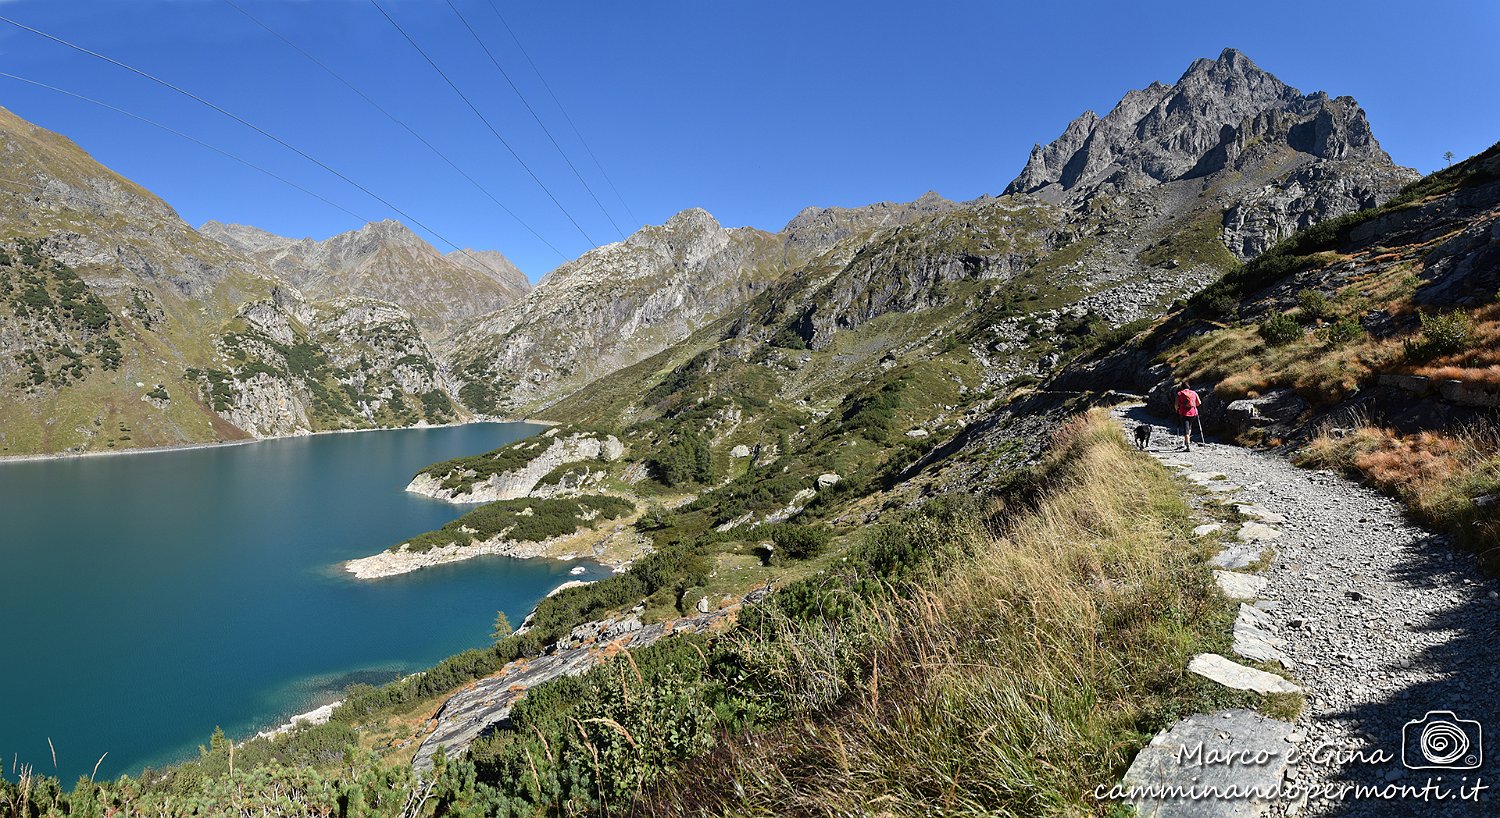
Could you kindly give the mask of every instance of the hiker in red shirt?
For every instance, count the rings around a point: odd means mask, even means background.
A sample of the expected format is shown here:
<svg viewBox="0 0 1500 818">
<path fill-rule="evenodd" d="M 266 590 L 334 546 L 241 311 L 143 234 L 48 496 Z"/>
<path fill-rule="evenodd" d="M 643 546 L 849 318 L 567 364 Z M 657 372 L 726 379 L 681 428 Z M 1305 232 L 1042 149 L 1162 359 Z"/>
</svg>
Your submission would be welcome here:
<svg viewBox="0 0 1500 818">
<path fill-rule="evenodd" d="M 1206 444 L 1206 439 L 1202 429 L 1199 408 L 1202 402 L 1198 393 L 1191 388 L 1190 384 L 1184 382 L 1175 396 L 1175 411 L 1182 421 L 1184 432 L 1184 451 L 1191 451 L 1191 437 L 1192 427 L 1196 423 L 1201 444 Z"/>
</svg>

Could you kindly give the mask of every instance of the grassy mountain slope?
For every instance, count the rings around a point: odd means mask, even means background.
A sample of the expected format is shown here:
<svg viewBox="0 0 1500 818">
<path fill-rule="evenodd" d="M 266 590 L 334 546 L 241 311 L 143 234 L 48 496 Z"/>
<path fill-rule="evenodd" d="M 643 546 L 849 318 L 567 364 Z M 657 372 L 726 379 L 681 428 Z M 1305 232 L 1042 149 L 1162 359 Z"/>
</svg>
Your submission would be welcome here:
<svg viewBox="0 0 1500 818">
<path fill-rule="evenodd" d="M 481 665 L 515 655 L 513 638 L 382 691 L 356 690 L 330 723 L 235 747 L 217 733 L 198 760 L 137 779 L 78 783 L 70 792 L 24 769 L 19 782 L 0 779 L 0 803 L 45 813 L 192 814 L 198 805 L 355 815 L 439 814 L 448 815 L 631 814 L 716 815 L 807 814 L 833 808 L 859 813 L 875 802 L 891 814 L 1037 815 L 1099 810 L 1091 788 L 1113 777 L 1153 731 L 1192 708 L 1249 704 L 1183 671 L 1187 657 L 1200 650 L 1222 650 L 1232 610 L 1215 592 L 1190 534 L 1188 509 L 1162 471 L 1129 450 L 1109 420 L 1098 414 L 1065 426 L 1034 472 L 1005 493 L 890 514 L 839 550 L 842 557 L 778 592 L 720 637 L 672 639 L 532 690 L 507 723 L 458 760 L 440 757 L 426 784 L 408 767 L 409 739 L 441 699 L 432 697 Z"/>
<path fill-rule="evenodd" d="M 1500 242 L 1495 238 L 1500 211 L 1500 145 L 1413 184 L 1383 206 L 1332 220 L 1294 235 L 1208 289 L 1139 338 L 1057 381 L 1061 388 L 1107 385 L 1148 392 L 1162 404 L 1170 381 L 1188 379 L 1209 395 L 1207 421 L 1249 441 L 1300 446 L 1308 463 L 1351 470 L 1404 499 L 1423 521 L 1451 530 L 1493 558 L 1500 545 L 1500 440 L 1491 419 L 1500 402 Z"/>
<path fill-rule="evenodd" d="M 911 211 L 893 224 L 847 234 L 811 261 L 656 355 L 600 378 L 544 410 L 551 419 L 610 427 L 626 445 L 626 456 L 608 464 L 589 492 L 625 497 L 643 513 L 633 526 L 655 552 L 621 577 L 563 595 L 540 609 L 569 609 L 559 621 L 570 625 L 643 603 L 647 620 L 682 615 L 701 597 L 740 596 L 771 579 L 800 576 L 823 553 L 890 509 L 921 505 L 929 496 L 1004 484 L 1008 473 L 1035 454 L 1057 412 L 1045 395 L 1026 400 L 1027 389 L 1091 348 L 1116 346 L 1136 330 L 1135 321 L 1239 267 L 1223 243 L 1226 213 L 1315 168 L 1331 180 L 1358 157 L 1324 158 L 1296 147 L 1301 125 L 1332 115 L 1325 95 L 1305 97 L 1277 83 L 1271 109 L 1245 119 L 1255 99 L 1226 106 L 1244 131 L 1259 134 L 1255 144 L 1231 153 L 1219 140 L 1203 145 L 1204 157 L 1176 157 L 1186 170 L 1181 177 L 1150 183 L 1102 177 L 1094 187 L 1044 199 L 1024 193 Z M 1128 94 L 1118 110 L 1148 118 L 1179 95 L 1210 94 L 1215 71 L 1255 77 L 1253 64 L 1233 55 L 1193 67 L 1177 87 L 1154 89 L 1151 106 Z M 817 532 L 818 552 L 785 561 L 774 537 L 787 523 Z M 1369 139 L 1360 154 L 1374 175 L 1403 176 Z M 1352 102 L 1338 105 L 1355 133 L 1360 119 Z"/>
<path fill-rule="evenodd" d="M 450 400 L 449 380 L 407 314 L 388 304 L 353 298 L 310 302 L 256 261 L 196 232 L 159 198 L 96 163 L 73 143 L 0 109 L 0 151 L 6 168 L 0 176 L 0 244 L 7 258 L 0 276 L 0 455 L 96 451 L 237 439 L 270 434 L 458 420 L 471 416 Z"/>
</svg>

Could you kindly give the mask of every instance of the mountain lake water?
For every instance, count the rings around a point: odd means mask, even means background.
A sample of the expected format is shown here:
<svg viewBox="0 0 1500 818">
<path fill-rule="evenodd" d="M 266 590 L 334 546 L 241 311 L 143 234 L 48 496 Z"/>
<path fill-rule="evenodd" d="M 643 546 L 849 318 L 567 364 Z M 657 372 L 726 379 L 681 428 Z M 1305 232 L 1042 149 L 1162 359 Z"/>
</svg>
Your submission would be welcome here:
<svg viewBox="0 0 1500 818">
<path fill-rule="evenodd" d="M 379 580 L 355 580 L 338 567 L 342 561 L 370 554 L 453 520 L 466 509 L 402 491 L 414 472 L 435 461 L 479 453 L 539 432 L 545 427 L 519 423 L 484 423 L 453 427 L 330 434 L 197 449 L 0 463 L 0 751 L 8 770 L 15 758 L 70 785 L 106 753 L 98 775 L 113 776 L 192 757 L 217 725 L 238 740 L 334 700 L 352 682 L 383 683 L 469 648 L 487 646 L 496 610 L 517 624 L 543 596 L 567 579 L 596 579 L 609 571 L 592 563 L 482 557 Z"/>
</svg>

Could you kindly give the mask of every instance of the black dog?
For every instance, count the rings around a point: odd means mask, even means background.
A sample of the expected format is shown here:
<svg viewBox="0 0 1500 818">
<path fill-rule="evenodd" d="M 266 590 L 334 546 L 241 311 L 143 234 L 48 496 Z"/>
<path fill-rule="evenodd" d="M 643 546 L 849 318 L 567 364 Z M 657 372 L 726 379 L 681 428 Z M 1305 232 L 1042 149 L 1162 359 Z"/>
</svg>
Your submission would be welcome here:
<svg viewBox="0 0 1500 818">
<path fill-rule="evenodd" d="M 1149 444 L 1152 433 L 1152 427 L 1148 424 L 1138 424 L 1134 430 L 1135 443 L 1140 450 L 1146 450 Z"/>
</svg>

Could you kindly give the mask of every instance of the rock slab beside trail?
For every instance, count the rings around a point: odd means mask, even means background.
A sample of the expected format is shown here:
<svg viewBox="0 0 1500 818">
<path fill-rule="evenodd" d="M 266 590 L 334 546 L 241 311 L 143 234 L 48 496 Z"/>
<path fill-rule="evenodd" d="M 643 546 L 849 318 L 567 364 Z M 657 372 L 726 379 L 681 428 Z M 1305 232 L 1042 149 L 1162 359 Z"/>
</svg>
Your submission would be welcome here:
<svg viewBox="0 0 1500 818">
<path fill-rule="evenodd" d="M 1264 577 L 1232 571 L 1216 570 L 1212 573 L 1220 590 L 1227 598 L 1238 600 L 1251 600 L 1259 598 L 1268 582 Z"/>
<path fill-rule="evenodd" d="M 1162 797 L 1158 788 L 1194 788 L 1200 791 L 1237 787 L 1269 790 L 1279 783 L 1286 773 L 1294 726 L 1242 709 L 1190 716 L 1157 736 L 1136 757 L 1122 780 L 1122 786 L 1139 794 L 1128 799 L 1141 818 L 1253 818 L 1266 814 L 1272 805 L 1258 799 L 1221 799 L 1198 797 Z M 1231 758 L 1244 761 L 1213 763 L 1210 759 Z M 1250 763 L 1263 758 L 1264 763 Z"/>
<path fill-rule="evenodd" d="M 1199 654 L 1189 661 L 1188 670 L 1227 687 L 1265 694 L 1302 692 L 1298 686 L 1279 676 L 1237 663 L 1217 654 Z"/>
<path fill-rule="evenodd" d="M 565 676 L 580 675 L 623 650 L 645 647 L 673 634 L 700 633 L 725 626 L 735 617 L 743 604 L 761 601 L 769 590 L 759 590 L 747 595 L 744 600 L 692 616 L 644 625 L 634 615 L 580 625 L 555 644 L 551 652 L 538 657 L 511 662 L 495 674 L 472 683 L 448 699 L 434 716 L 433 725 L 416 752 L 412 764 L 417 771 L 431 770 L 439 746 L 450 759 L 465 751 L 475 739 L 505 721 L 513 707 L 532 687 Z"/>
</svg>

